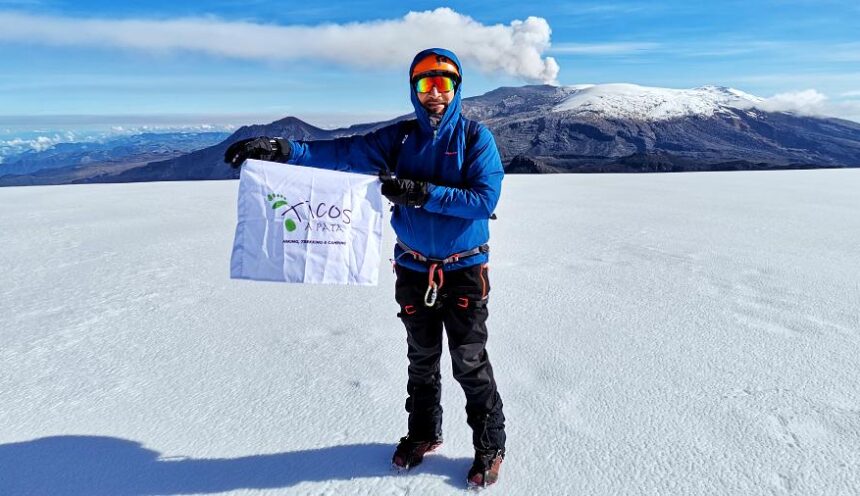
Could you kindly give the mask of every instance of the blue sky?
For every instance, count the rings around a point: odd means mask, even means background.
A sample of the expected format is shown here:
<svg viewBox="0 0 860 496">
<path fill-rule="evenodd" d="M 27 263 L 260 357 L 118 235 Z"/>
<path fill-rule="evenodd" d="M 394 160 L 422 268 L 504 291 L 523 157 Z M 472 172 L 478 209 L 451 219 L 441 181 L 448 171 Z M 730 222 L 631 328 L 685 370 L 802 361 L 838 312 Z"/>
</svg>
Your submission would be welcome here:
<svg viewBox="0 0 860 496">
<path fill-rule="evenodd" d="M 680 88 L 712 84 L 730 86 L 764 97 L 813 89 L 826 98 L 826 112 L 860 121 L 860 1 L 762 0 L 706 2 L 670 1 L 640 2 L 512 2 L 470 1 L 453 3 L 331 0 L 319 5 L 294 2 L 222 1 L 121 3 L 109 1 L 0 0 L 0 116 L 96 115 L 133 116 L 176 114 L 179 121 L 209 120 L 246 124 L 294 114 L 324 126 L 387 117 L 410 111 L 405 71 L 410 54 L 427 46 L 463 47 L 466 96 L 480 94 L 502 85 L 518 85 L 547 81 L 563 84 L 622 82 Z M 0 126 L 14 124 L 19 117 L 0 117 Z M 408 19 L 410 10 L 425 15 Z M 438 21 L 439 29 L 426 27 Z"/>
</svg>

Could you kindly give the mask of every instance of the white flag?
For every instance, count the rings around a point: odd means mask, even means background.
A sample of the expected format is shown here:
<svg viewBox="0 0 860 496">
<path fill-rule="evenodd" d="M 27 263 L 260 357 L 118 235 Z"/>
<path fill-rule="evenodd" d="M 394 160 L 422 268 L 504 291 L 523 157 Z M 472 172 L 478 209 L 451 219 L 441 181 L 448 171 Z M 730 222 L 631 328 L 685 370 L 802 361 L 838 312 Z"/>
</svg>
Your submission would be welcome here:
<svg viewBox="0 0 860 496">
<path fill-rule="evenodd" d="M 237 279 L 312 283 L 377 285 L 382 233 L 383 205 L 378 178 L 372 176 L 247 159 L 241 170 L 238 200 L 238 219 L 231 261 L 231 277 Z"/>
</svg>

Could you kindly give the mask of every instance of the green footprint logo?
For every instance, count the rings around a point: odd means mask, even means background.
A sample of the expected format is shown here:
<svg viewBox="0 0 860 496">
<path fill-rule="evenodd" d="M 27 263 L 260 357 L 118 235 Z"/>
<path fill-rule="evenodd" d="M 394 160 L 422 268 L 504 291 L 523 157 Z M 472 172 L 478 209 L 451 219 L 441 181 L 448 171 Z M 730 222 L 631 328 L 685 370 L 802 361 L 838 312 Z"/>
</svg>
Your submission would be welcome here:
<svg viewBox="0 0 860 496">
<path fill-rule="evenodd" d="M 289 206 L 289 204 L 284 196 L 279 194 L 273 194 L 271 193 L 267 195 L 267 199 L 271 204 L 271 209 L 276 210 L 284 206 Z M 289 233 L 293 231 L 298 227 L 293 219 L 287 218 L 284 222 L 284 227 Z"/>
</svg>

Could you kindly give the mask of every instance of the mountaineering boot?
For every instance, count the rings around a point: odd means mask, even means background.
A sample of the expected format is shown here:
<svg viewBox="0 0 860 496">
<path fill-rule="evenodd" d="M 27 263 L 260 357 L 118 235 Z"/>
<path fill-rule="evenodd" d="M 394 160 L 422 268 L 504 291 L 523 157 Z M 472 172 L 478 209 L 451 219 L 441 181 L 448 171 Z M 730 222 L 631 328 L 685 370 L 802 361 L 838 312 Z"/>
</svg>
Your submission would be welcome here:
<svg viewBox="0 0 860 496">
<path fill-rule="evenodd" d="M 436 450 L 442 443 L 442 439 L 438 438 L 429 440 L 412 440 L 407 436 L 401 438 L 392 459 L 392 466 L 399 470 L 408 469 L 421 463 L 425 454 Z"/>
<path fill-rule="evenodd" d="M 505 455 L 505 449 L 489 450 L 476 449 L 475 458 L 472 466 L 468 473 L 467 482 L 470 487 L 485 487 L 493 484 L 498 480 L 499 470 Z"/>
</svg>

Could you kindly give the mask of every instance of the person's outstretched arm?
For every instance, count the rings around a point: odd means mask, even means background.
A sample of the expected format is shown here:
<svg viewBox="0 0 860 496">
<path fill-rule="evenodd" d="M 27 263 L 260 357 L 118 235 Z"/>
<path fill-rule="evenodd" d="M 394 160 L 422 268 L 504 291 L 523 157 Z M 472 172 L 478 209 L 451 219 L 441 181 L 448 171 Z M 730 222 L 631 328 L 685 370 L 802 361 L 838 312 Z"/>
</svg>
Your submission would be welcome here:
<svg viewBox="0 0 860 496">
<path fill-rule="evenodd" d="M 401 125 L 393 124 L 364 135 L 358 135 L 330 140 L 296 141 L 275 137 L 262 136 L 240 140 L 231 144 L 225 152 L 224 161 L 236 169 L 247 159 L 255 159 L 302 165 L 321 168 L 361 173 L 371 173 L 375 174 L 388 171 L 397 158 L 393 156 L 397 149 L 395 145 Z"/>
<path fill-rule="evenodd" d="M 287 163 L 350 172 L 376 174 L 389 169 L 396 159 L 393 155 L 396 149 L 395 143 L 397 136 L 398 125 L 394 124 L 366 134 L 327 140 L 299 141 L 288 141 L 289 147 L 289 154 L 283 161 Z"/>
</svg>

